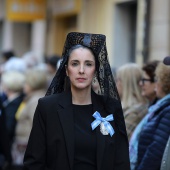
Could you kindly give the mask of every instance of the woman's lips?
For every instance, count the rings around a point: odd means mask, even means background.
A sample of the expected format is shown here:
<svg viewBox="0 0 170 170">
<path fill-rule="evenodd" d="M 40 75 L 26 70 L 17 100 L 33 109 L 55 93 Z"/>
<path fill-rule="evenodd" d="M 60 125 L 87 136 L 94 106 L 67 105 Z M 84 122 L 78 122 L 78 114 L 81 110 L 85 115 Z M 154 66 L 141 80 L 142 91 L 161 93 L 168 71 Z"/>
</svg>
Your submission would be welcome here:
<svg viewBox="0 0 170 170">
<path fill-rule="evenodd" d="M 78 81 L 81 82 L 85 81 L 87 79 L 83 78 L 77 78 Z"/>
</svg>

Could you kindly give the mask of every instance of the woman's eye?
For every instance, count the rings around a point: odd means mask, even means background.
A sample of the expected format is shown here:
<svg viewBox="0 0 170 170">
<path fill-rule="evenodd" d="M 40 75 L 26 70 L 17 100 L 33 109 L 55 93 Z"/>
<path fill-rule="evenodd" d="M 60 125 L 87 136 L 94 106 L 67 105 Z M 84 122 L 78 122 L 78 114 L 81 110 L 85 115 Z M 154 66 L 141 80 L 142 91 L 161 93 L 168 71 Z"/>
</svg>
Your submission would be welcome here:
<svg viewBox="0 0 170 170">
<path fill-rule="evenodd" d="M 70 65 L 74 66 L 77 66 L 79 64 L 75 62 Z"/>
<path fill-rule="evenodd" d="M 92 64 L 90 63 L 85 64 L 88 66 L 92 66 Z"/>
</svg>

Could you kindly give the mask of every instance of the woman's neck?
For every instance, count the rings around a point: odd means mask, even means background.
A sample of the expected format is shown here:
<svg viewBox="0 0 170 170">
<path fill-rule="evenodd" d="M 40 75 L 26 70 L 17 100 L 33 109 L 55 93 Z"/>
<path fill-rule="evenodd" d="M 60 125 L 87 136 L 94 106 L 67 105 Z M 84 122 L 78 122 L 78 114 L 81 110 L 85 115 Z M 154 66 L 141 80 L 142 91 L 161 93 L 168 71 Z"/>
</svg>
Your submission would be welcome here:
<svg viewBox="0 0 170 170">
<path fill-rule="evenodd" d="M 152 94 L 154 95 L 151 95 L 148 97 L 149 103 L 153 103 L 154 102 L 156 98 L 156 94 Z"/>
<path fill-rule="evenodd" d="M 82 90 L 78 89 L 79 90 L 71 88 L 72 96 L 72 103 L 74 104 L 81 105 L 85 105 L 90 104 L 92 103 L 91 98 L 91 89 L 86 89 Z"/>
</svg>

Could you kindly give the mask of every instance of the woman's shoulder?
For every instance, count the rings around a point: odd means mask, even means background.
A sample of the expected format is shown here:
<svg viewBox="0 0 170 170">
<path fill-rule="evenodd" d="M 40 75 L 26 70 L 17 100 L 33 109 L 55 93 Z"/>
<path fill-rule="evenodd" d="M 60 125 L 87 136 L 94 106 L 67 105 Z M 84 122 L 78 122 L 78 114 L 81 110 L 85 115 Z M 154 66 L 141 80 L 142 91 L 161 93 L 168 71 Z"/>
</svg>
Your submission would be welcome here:
<svg viewBox="0 0 170 170">
<path fill-rule="evenodd" d="M 138 103 L 133 105 L 132 106 L 127 108 L 127 109 L 124 110 L 124 114 L 125 116 L 131 114 L 138 116 L 140 116 L 145 115 L 148 111 L 148 104 L 142 103 Z"/>
<path fill-rule="evenodd" d="M 64 92 L 60 93 L 54 94 L 47 96 L 41 97 L 39 100 L 40 103 L 47 103 L 45 104 L 50 103 L 54 103 L 52 102 L 58 103 L 60 100 L 65 94 Z"/>
<path fill-rule="evenodd" d="M 160 117 L 168 117 L 166 116 L 170 117 L 170 101 L 168 101 L 166 102 L 161 105 L 159 106 L 161 107 L 157 107 L 159 108 L 155 111 L 155 115 L 158 115 Z"/>
<path fill-rule="evenodd" d="M 162 122 L 163 120 L 165 124 L 169 124 L 170 122 L 170 105 L 168 105 L 164 107 L 163 106 L 162 111 L 161 109 L 158 113 L 158 116 L 161 120 L 162 118 Z"/>
</svg>

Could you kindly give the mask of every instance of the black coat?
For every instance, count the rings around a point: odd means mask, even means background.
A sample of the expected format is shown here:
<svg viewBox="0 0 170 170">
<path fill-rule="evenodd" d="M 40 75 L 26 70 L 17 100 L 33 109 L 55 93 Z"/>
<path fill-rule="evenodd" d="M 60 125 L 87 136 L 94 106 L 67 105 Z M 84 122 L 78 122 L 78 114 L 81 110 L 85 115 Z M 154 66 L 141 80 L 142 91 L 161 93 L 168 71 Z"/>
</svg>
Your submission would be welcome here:
<svg viewBox="0 0 170 170">
<path fill-rule="evenodd" d="M 5 116 L 4 109 L 0 100 L 0 154 L 2 154 L 5 158 L 5 162 L 6 160 L 9 164 L 12 160 L 10 148 L 9 138 L 6 127 Z"/>
<path fill-rule="evenodd" d="M 170 100 L 169 98 L 163 102 L 157 108 L 153 113 L 152 117 L 150 118 L 145 126 L 142 130 L 140 134 L 139 142 L 138 147 L 138 163 L 137 170 L 160 170 L 161 163 L 166 144 L 170 135 Z"/>
<path fill-rule="evenodd" d="M 73 170 L 74 156 L 74 122 L 73 117 L 71 93 L 67 93 L 63 92 L 65 93 L 57 94 L 45 97 L 39 100 L 34 117 L 33 126 L 25 155 L 24 161 L 24 165 L 27 170 Z M 96 129 L 97 139 L 97 170 L 130 170 L 129 161 L 128 143 L 126 133 L 121 133 L 118 129 L 115 121 L 112 121 L 111 124 L 115 131 L 115 133 L 111 138 L 109 134 L 105 136 L 101 134 L 99 125 Z M 120 113 L 120 103 L 115 100 L 110 107 L 109 101 L 105 106 L 103 103 L 105 103 L 102 97 L 92 93 L 92 100 L 94 112 L 97 111 L 101 114 L 102 117 L 105 117 L 109 114 L 116 114 Z M 109 107 L 106 106 L 109 104 Z"/>
<path fill-rule="evenodd" d="M 4 102 L 4 106 L 6 117 L 6 122 L 7 128 L 9 135 L 10 140 L 10 144 L 12 144 L 14 137 L 15 133 L 15 129 L 17 122 L 15 118 L 16 113 L 20 105 L 23 100 L 24 96 L 24 94 L 20 94 L 20 95 L 11 101 L 9 102 L 5 101 L 7 102 Z"/>
</svg>

